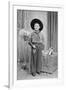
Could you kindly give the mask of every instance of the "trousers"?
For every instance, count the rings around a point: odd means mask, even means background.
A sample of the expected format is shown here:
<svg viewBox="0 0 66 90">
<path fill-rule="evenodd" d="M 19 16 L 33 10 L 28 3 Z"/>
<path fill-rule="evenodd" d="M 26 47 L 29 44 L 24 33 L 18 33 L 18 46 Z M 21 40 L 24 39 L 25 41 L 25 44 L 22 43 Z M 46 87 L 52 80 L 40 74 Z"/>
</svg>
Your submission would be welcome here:
<svg viewBox="0 0 66 90">
<path fill-rule="evenodd" d="M 31 57 L 30 68 L 30 72 L 34 74 L 36 74 L 36 72 L 40 72 L 42 67 L 42 61 L 41 60 L 42 54 L 41 50 L 42 51 L 40 47 L 38 45 L 36 48 L 36 52 L 34 54 L 33 49 L 32 47 L 31 50 Z"/>
</svg>

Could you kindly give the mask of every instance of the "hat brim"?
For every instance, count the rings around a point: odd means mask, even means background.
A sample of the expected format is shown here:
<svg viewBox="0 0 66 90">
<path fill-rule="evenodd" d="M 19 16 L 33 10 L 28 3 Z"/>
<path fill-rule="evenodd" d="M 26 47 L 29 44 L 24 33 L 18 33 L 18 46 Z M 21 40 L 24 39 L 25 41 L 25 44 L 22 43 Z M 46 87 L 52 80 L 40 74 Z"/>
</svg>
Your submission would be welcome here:
<svg viewBox="0 0 66 90">
<path fill-rule="evenodd" d="M 40 32 L 43 28 L 43 23 L 38 19 L 33 19 L 30 24 L 32 29 L 35 30 L 34 27 L 35 23 L 38 23 L 40 26 L 39 30 Z"/>
</svg>

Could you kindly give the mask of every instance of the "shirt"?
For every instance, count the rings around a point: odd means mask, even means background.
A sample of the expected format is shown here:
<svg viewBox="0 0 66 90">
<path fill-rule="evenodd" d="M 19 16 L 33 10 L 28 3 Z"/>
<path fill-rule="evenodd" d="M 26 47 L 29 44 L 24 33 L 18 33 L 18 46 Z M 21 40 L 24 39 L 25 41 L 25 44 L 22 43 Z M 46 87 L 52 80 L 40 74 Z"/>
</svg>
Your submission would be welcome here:
<svg viewBox="0 0 66 90">
<path fill-rule="evenodd" d="M 30 39 L 29 44 L 33 47 L 34 44 L 40 47 L 42 48 L 40 49 L 44 49 L 44 46 L 42 41 L 40 37 L 40 34 L 36 32 L 32 32 L 31 35 Z"/>
<path fill-rule="evenodd" d="M 40 42 L 40 38 L 39 33 L 33 32 L 31 35 L 31 40 L 33 43 L 37 43 Z"/>
</svg>

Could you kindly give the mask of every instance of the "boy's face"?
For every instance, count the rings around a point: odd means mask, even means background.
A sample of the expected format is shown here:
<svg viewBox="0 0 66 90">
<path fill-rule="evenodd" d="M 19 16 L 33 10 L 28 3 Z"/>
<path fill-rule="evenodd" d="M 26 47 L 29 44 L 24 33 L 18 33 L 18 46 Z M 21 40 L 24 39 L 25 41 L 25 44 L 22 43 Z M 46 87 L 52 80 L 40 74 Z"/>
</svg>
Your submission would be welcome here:
<svg viewBox="0 0 66 90">
<path fill-rule="evenodd" d="M 40 27 L 41 26 L 37 23 L 35 23 L 34 27 L 35 31 L 39 31 Z"/>
</svg>

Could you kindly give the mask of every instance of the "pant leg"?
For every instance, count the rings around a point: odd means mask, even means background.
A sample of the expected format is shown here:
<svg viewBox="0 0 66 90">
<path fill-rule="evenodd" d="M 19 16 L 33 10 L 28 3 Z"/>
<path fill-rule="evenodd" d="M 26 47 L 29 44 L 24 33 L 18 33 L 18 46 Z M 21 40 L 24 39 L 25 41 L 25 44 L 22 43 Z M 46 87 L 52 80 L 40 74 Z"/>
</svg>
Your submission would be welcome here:
<svg viewBox="0 0 66 90">
<path fill-rule="evenodd" d="M 31 73 L 36 74 L 36 64 L 37 52 L 33 53 L 33 49 L 32 48 L 31 55 L 31 66 L 30 64 L 31 69 Z"/>
<path fill-rule="evenodd" d="M 36 67 L 36 72 L 40 72 L 42 68 L 42 60 L 41 59 L 42 55 L 41 48 L 39 46 L 37 49 L 37 54 Z"/>
</svg>

